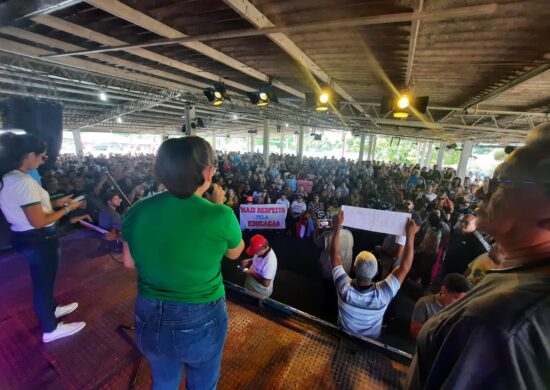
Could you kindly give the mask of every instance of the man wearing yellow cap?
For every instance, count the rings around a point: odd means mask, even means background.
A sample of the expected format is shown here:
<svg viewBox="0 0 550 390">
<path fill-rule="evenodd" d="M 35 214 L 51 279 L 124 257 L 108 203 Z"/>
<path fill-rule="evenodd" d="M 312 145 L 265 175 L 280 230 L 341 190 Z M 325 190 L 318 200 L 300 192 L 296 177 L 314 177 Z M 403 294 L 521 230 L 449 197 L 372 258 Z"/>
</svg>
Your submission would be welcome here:
<svg viewBox="0 0 550 390">
<path fill-rule="evenodd" d="M 404 253 L 400 263 L 385 280 L 373 284 L 372 279 L 376 276 L 378 269 L 377 259 L 371 252 L 363 251 L 357 255 L 354 264 L 356 279 L 350 279 L 343 267 L 339 252 L 339 232 L 343 223 L 344 217 L 342 212 L 333 216 L 333 232 L 331 246 L 331 257 L 332 273 L 338 296 L 339 323 L 346 332 L 364 337 L 376 338 L 380 336 L 384 314 L 389 304 L 398 291 L 411 267 L 414 253 L 414 238 L 419 228 L 412 220 L 408 221 L 406 228 L 406 243 Z"/>
</svg>

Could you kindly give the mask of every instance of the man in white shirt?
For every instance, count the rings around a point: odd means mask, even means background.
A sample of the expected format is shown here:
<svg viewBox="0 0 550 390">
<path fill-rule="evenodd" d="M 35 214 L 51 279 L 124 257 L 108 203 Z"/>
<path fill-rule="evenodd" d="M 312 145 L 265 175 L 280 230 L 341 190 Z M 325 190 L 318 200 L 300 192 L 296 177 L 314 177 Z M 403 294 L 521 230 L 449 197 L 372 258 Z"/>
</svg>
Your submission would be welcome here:
<svg viewBox="0 0 550 390">
<path fill-rule="evenodd" d="M 406 244 L 403 257 L 400 263 L 385 280 L 373 284 L 372 279 L 377 274 L 378 268 L 377 260 L 372 253 L 365 251 L 358 254 L 354 263 L 356 278 L 352 280 L 344 270 L 339 252 L 340 240 L 339 232 L 343 223 L 344 217 L 342 212 L 333 216 L 333 231 L 331 246 L 331 258 L 333 277 L 338 296 L 339 323 L 345 331 L 355 335 L 378 339 L 381 333 L 383 317 L 387 307 L 398 291 L 411 267 L 414 253 L 414 237 L 420 228 L 411 220 L 407 223 L 406 232 Z"/>
<path fill-rule="evenodd" d="M 264 299 L 270 297 L 273 291 L 273 283 L 277 269 L 277 258 L 273 250 L 264 236 L 257 234 L 250 239 L 250 245 L 246 251 L 247 255 L 254 257 L 252 259 L 242 260 L 241 265 L 246 275 L 245 284 L 245 288 L 258 294 Z"/>
</svg>

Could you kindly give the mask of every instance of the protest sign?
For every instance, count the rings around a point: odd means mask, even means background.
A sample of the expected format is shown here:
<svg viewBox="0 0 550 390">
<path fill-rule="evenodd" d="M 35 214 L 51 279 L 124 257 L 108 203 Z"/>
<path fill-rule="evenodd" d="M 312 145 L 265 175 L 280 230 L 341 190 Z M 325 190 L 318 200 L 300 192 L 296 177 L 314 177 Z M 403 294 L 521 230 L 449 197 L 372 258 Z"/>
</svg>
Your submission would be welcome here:
<svg viewBox="0 0 550 390">
<path fill-rule="evenodd" d="M 262 205 L 249 204 L 240 206 L 240 225 L 242 230 L 247 229 L 251 230 L 260 229 L 286 229 L 285 222 L 287 213 L 287 209 L 285 205 L 274 204 Z"/>
<path fill-rule="evenodd" d="M 313 181 L 307 180 L 298 180 L 297 185 L 299 186 L 297 187 L 303 186 L 306 192 L 309 194 L 312 192 L 313 188 Z"/>
</svg>

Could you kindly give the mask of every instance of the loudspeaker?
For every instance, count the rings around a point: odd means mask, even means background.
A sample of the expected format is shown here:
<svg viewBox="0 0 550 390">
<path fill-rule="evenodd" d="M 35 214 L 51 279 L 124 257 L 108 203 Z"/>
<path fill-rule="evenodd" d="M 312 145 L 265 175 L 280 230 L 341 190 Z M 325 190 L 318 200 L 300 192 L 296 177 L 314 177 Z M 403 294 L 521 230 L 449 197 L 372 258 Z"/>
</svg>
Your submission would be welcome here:
<svg viewBox="0 0 550 390">
<path fill-rule="evenodd" d="M 56 101 L 44 99 L 38 99 L 30 97 L 10 97 L 4 101 L 3 108 L 3 119 L 4 127 L 10 129 L 21 129 L 29 133 L 37 136 L 47 142 L 47 152 L 49 159 L 42 168 L 52 168 L 54 165 L 60 150 L 62 142 L 63 118 L 63 106 Z"/>
</svg>

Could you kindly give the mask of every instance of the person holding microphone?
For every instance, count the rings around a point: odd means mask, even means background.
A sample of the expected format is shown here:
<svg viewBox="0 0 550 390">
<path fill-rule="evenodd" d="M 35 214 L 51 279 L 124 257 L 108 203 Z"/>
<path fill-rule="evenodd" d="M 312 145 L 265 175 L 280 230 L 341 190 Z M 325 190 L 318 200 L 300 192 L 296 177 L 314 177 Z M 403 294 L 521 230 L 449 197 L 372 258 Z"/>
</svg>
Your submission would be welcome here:
<svg viewBox="0 0 550 390">
<path fill-rule="evenodd" d="M 157 180 L 166 186 L 167 191 L 142 200 L 133 206 L 126 215 L 123 224 L 123 257 L 125 266 L 137 269 L 138 292 L 135 317 L 136 339 L 139 348 L 151 365 L 154 389 L 177 389 L 181 383 L 183 367 L 186 372 L 187 389 L 214 389 L 219 378 L 228 320 L 221 269 L 223 255 L 235 261 L 241 254 L 244 245 L 239 224 L 232 209 L 224 204 L 224 190 L 211 182 L 217 167 L 216 156 L 210 144 L 198 136 L 168 139 L 160 146 L 156 158 L 154 172 Z M 212 188 L 209 200 L 202 197 Z"/>
<path fill-rule="evenodd" d="M 43 342 L 47 343 L 77 333 L 85 327 L 85 322 L 66 323 L 58 322 L 58 319 L 74 311 L 78 306 L 76 302 L 63 306 L 58 306 L 53 295 L 59 260 L 59 243 L 56 235 L 56 222 L 80 206 L 81 202 L 71 201 L 72 195 L 67 196 L 51 201 L 48 193 L 26 172 L 37 168 L 47 160 L 46 144 L 31 134 L 18 135 L 11 133 L 0 135 L 0 207 L 12 230 L 12 242 L 14 249 L 25 257 L 29 264 L 33 289 L 33 300 L 34 310 L 43 333 Z M 56 212 L 53 208 L 59 208 Z"/>
</svg>

